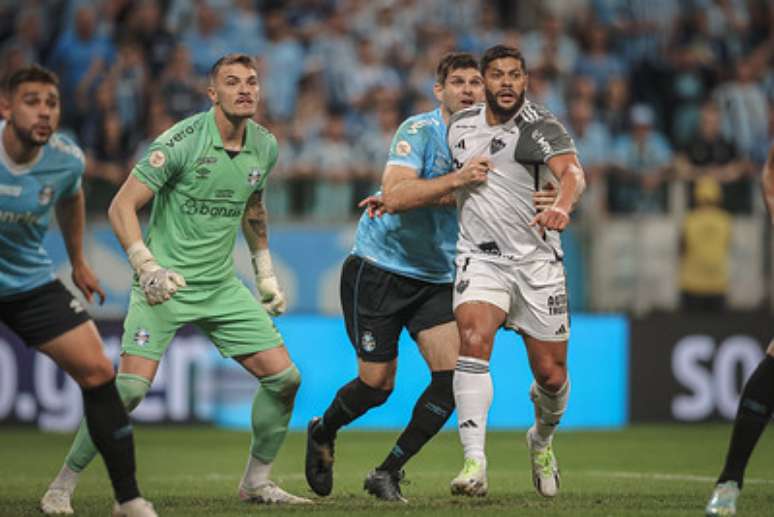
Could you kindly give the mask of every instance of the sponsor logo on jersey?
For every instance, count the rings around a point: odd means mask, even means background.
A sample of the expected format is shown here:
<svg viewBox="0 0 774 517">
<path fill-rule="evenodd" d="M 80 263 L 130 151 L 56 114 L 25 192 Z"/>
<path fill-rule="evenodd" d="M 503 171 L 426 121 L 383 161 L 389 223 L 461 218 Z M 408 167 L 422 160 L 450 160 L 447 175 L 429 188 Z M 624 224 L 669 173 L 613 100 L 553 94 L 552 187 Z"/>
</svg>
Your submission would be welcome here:
<svg viewBox="0 0 774 517">
<path fill-rule="evenodd" d="M 544 155 L 547 155 L 551 153 L 552 149 L 550 144 L 540 130 L 536 129 L 531 133 L 531 137 L 540 148 Z"/>
<path fill-rule="evenodd" d="M 7 223 L 30 224 L 35 224 L 39 221 L 39 216 L 31 212 L 18 213 L 18 212 L 0 210 L 0 223 Z"/>
<path fill-rule="evenodd" d="M 559 315 L 567 313 L 567 298 L 566 294 L 557 294 L 559 295 L 549 296 L 548 299 L 548 309 L 550 315 Z"/>
<path fill-rule="evenodd" d="M 151 166 L 155 168 L 159 168 L 163 167 L 166 161 L 166 157 L 162 151 L 158 149 L 152 151 L 149 157 L 148 161 Z"/>
<path fill-rule="evenodd" d="M 395 154 L 399 156 L 408 156 L 411 152 L 412 148 L 409 142 L 405 140 L 402 140 L 396 143 L 395 150 Z"/>
<path fill-rule="evenodd" d="M 38 194 L 38 200 L 41 205 L 47 205 L 51 202 L 54 192 L 53 186 L 48 185 L 44 185 L 40 190 Z"/>
<path fill-rule="evenodd" d="M 150 338 L 150 334 L 146 329 L 142 328 L 138 328 L 134 334 L 133 339 L 134 343 L 138 346 L 143 347 L 149 342 Z"/>
<path fill-rule="evenodd" d="M 419 129 L 423 127 L 428 126 L 434 124 L 438 125 L 438 121 L 430 120 L 424 119 L 426 120 L 419 120 L 412 123 L 409 127 L 407 131 L 408 134 L 417 134 Z"/>
<path fill-rule="evenodd" d="M 260 180 L 262 176 L 262 172 L 258 168 L 254 168 L 250 170 L 247 178 L 248 184 L 252 187 L 256 186 Z"/>
<path fill-rule="evenodd" d="M 490 154 L 493 155 L 505 148 L 506 144 L 503 140 L 495 136 L 490 143 Z"/>
<path fill-rule="evenodd" d="M 210 176 L 211 170 L 205 167 L 199 167 L 195 172 L 197 180 L 198 179 L 206 179 Z"/>
<path fill-rule="evenodd" d="M 214 196 L 217 199 L 230 199 L 234 194 L 234 190 L 230 189 L 219 189 L 215 191 Z"/>
<path fill-rule="evenodd" d="M 362 349 L 366 352 L 372 352 L 376 347 L 376 340 L 374 336 L 371 332 L 367 330 L 362 335 L 360 344 Z"/>
<path fill-rule="evenodd" d="M 197 159 L 194 164 L 195 166 L 202 165 L 209 165 L 217 163 L 217 157 L 205 156 L 204 156 Z"/>
<path fill-rule="evenodd" d="M 187 215 L 199 215 L 213 217 L 219 217 L 228 218 L 241 217 L 243 209 L 241 206 L 229 205 L 220 205 L 211 201 L 188 199 L 182 206 L 183 213 Z"/>
<path fill-rule="evenodd" d="M 10 185 L 0 184 L 0 195 L 5 196 L 15 197 L 19 197 L 22 191 L 22 187 L 17 185 Z"/>
<path fill-rule="evenodd" d="M 187 126 L 176 133 L 170 138 L 166 142 L 166 146 L 170 148 L 174 148 L 174 146 L 188 136 L 192 135 L 196 132 L 196 128 L 193 126 L 197 126 L 200 124 L 198 122 L 190 126 Z"/>
<path fill-rule="evenodd" d="M 80 313 L 84 311 L 84 309 L 82 305 L 78 299 L 72 298 L 69 304 L 70 309 L 75 313 Z"/>
</svg>

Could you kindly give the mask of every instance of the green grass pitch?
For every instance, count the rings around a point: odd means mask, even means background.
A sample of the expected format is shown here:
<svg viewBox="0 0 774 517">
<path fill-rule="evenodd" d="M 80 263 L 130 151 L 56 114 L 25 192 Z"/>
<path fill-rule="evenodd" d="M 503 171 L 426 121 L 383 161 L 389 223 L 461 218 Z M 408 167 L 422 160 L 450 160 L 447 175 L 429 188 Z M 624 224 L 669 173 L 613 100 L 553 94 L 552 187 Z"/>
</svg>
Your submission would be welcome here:
<svg viewBox="0 0 774 517">
<path fill-rule="evenodd" d="M 236 490 L 244 466 L 249 434 L 206 427 L 136 427 L 135 434 L 141 488 L 162 516 L 241 516 L 258 513 L 275 516 L 312 514 L 316 516 L 431 515 L 478 517 L 483 515 L 558 516 L 703 516 L 703 508 L 723 459 L 730 430 L 729 425 L 635 426 L 619 432 L 560 432 L 554 443 L 562 472 L 562 488 L 556 500 L 544 500 L 535 493 L 531 485 L 523 430 L 488 433 L 490 496 L 472 499 L 449 496 L 448 483 L 461 466 L 461 451 L 456 433 L 443 432 L 406 466 L 408 483 L 402 486 L 408 505 L 379 502 L 362 491 L 363 476 L 386 455 L 398 433 L 341 431 L 337 445 L 334 492 L 311 507 L 268 507 L 248 505 L 237 501 Z M 40 515 L 36 505 L 52 476 L 58 471 L 72 436 L 38 432 L 32 428 L 0 428 L 0 516 Z M 770 430 L 762 438 L 748 469 L 746 486 L 740 501 L 739 516 L 774 516 L 774 432 Z M 93 465 L 83 477 L 73 501 L 77 516 L 108 516 L 112 497 L 102 461 Z M 305 434 L 291 433 L 275 465 L 273 479 L 295 494 L 312 497 L 303 477 Z"/>
</svg>

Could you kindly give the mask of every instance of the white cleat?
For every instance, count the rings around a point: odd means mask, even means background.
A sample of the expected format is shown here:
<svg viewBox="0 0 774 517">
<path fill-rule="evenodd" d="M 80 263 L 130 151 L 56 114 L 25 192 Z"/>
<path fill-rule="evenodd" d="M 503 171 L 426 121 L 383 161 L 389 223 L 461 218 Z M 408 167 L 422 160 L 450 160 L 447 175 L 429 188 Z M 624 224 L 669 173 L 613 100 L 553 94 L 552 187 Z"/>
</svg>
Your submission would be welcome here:
<svg viewBox="0 0 774 517">
<path fill-rule="evenodd" d="M 487 495 L 488 491 L 488 485 L 485 461 L 472 458 L 466 458 L 462 470 L 451 482 L 450 486 L 452 495 L 462 495 L 483 497 Z"/>
<path fill-rule="evenodd" d="M 47 515 L 72 515 L 74 512 L 71 505 L 71 492 L 63 488 L 49 487 L 40 501 L 40 510 Z"/>
<path fill-rule="evenodd" d="M 158 517 L 153 505 L 148 501 L 141 497 L 135 498 L 120 504 L 115 501 L 112 512 L 112 517 Z"/>
<path fill-rule="evenodd" d="M 728 481 L 726 482 L 717 484 L 707 505 L 705 511 L 706 516 L 710 517 L 719 516 L 732 516 L 736 515 L 736 501 L 740 492 L 738 485 L 735 481 Z"/>
<path fill-rule="evenodd" d="M 254 488 L 250 488 L 240 485 L 239 492 L 239 497 L 242 501 L 247 502 L 261 504 L 313 504 L 312 500 L 290 494 L 279 487 L 273 481 L 268 481 Z"/>
<path fill-rule="evenodd" d="M 557 495 L 560 485 L 560 476 L 557 462 L 551 445 L 541 449 L 535 445 L 532 436 L 533 427 L 526 434 L 529 452 L 533 483 L 538 493 L 545 497 L 553 497 Z"/>
</svg>

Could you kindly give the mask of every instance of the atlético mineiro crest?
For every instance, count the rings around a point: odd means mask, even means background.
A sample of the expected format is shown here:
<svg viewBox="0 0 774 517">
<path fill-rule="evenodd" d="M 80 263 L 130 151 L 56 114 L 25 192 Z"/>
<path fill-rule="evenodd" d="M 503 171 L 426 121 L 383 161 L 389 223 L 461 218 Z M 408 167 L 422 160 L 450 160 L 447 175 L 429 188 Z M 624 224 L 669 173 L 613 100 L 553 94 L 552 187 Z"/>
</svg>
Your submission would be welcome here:
<svg viewBox="0 0 774 517">
<path fill-rule="evenodd" d="M 251 187 L 255 187 L 260 180 L 261 179 L 262 173 L 259 168 L 253 168 L 248 175 L 248 182 Z"/>
<path fill-rule="evenodd" d="M 53 187 L 49 185 L 44 185 L 40 190 L 38 194 L 38 200 L 41 205 L 47 205 L 50 203 L 54 193 Z"/>
</svg>

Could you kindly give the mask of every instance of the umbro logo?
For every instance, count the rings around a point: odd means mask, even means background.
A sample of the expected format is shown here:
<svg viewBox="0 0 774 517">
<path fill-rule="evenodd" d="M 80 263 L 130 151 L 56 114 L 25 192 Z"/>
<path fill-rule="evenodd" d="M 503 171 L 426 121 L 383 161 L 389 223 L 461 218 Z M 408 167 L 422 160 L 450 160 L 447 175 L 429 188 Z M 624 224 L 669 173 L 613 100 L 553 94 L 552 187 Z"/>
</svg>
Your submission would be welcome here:
<svg viewBox="0 0 774 517">
<path fill-rule="evenodd" d="M 490 154 L 493 155 L 503 149 L 507 144 L 501 139 L 495 136 L 490 143 Z"/>
<path fill-rule="evenodd" d="M 465 150 L 466 148 L 464 139 L 461 139 L 455 146 L 455 148 Z"/>
<path fill-rule="evenodd" d="M 566 324 L 561 324 L 559 328 L 555 333 L 555 335 L 562 335 L 567 333 L 567 331 L 565 325 Z"/>
<path fill-rule="evenodd" d="M 461 424 L 458 426 L 462 429 L 463 428 L 478 428 L 478 425 L 471 419 L 465 421 Z"/>
<path fill-rule="evenodd" d="M 84 309 L 81 303 L 76 299 L 74 298 L 70 300 L 69 306 L 71 310 L 75 313 L 80 313 L 84 311 Z"/>
</svg>

